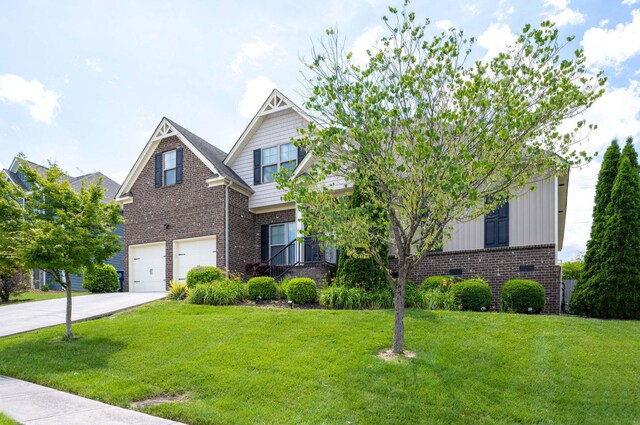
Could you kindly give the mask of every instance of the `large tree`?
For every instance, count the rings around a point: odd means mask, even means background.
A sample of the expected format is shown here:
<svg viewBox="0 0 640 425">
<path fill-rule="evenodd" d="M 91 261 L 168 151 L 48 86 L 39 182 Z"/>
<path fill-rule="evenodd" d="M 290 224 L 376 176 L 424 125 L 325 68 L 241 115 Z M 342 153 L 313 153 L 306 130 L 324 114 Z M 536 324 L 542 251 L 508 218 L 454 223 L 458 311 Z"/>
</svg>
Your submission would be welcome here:
<svg viewBox="0 0 640 425">
<path fill-rule="evenodd" d="M 23 260 L 28 267 L 46 270 L 53 280 L 66 290 L 66 338 L 73 338 L 71 323 L 72 302 L 70 274 L 80 274 L 84 268 L 104 262 L 122 248 L 119 238 L 113 233 L 116 227 L 122 220 L 119 206 L 113 202 L 103 204 L 104 192 L 100 181 L 85 185 L 77 193 L 71 186 L 66 175 L 54 163 L 43 176 L 23 162 L 21 169 L 32 188 L 25 201 L 25 209 L 29 223 L 29 229 L 24 234 L 21 246 Z"/>
<path fill-rule="evenodd" d="M 577 284 L 570 301 L 570 309 L 574 314 L 591 315 L 594 307 L 590 286 L 594 282 L 590 279 L 597 274 L 602 264 L 602 239 L 606 222 L 607 209 L 611 200 L 611 194 L 618 171 L 621 153 L 617 140 L 614 139 L 606 151 L 603 160 L 596 185 L 595 203 L 593 208 L 591 232 L 584 259 L 584 269 L 582 273 L 582 278 Z"/>
<path fill-rule="evenodd" d="M 593 300 L 590 315 L 605 318 L 640 319 L 640 173 L 630 158 L 635 155 L 635 151 L 622 154 L 607 211 L 606 223 L 602 237 L 600 257 L 602 264 L 595 275 L 590 278 L 587 286 L 589 290 L 588 294 Z"/>
<path fill-rule="evenodd" d="M 25 222 L 24 211 L 20 203 L 23 195 L 20 189 L 12 183 L 0 177 L 0 290 L 0 299 L 3 301 L 8 301 L 11 294 L 15 294 L 23 291 L 28 288 L 28 278 L 22 269 L 23 265 L 18 254 L 17 249 L 21 232 L 25 227 Z"/>
<path fill-rule="evenodd" d="M 287 199 L 298 202 L 307 231 L 323 234 L 325 242 L 349 249 L 351 245 L 367 250 L 375 257 L 375 248 L 381 242 L 375 230 L 378 226 L 362 208 L 353 208 L 334 192 L 337 187 L 364 178 L 371 183 L 364 188 L 376 188 L 368 199 L 387 212 L 390 232 L 388 242 L 397 258 L 397 279 L 387 270 L 387 276 L 394 289 L 395 310 L 393 352 L 403 353 L 405 284 L 415 265 L 450 235 L 452 223 L 479 218 L 530 187 L 532 181 L 555 176 L 588 158 L 572 148 L 585 124 L 582 120 L 566 135 L 561 132 L 560 125 L 564 120 L 580 114 L 602 94 L 605 81 L 602 75 L 590 76 L 585 70 L 583 52 L 578 50 L 564 59 L 559 53 L 572 38 L 560 42 L 557 31 L 549 21 L 536 28 L 526 25 L 513 46 L 489 61 L 471 61 L 474 42 L 455 29 L 429 37 L 429 21 L 419 22 L 405 4 L 404 10 L 390 8 L 391 16 L 383 18 L 388 30 L 378 47 L 368 52 L 368 63 L 361 65 L 353 62 L 336 31 L 330 30 L 312 51 L 307 73 L 308 94 L 305 106 L 316 118 L 294 143 L 311 153 L 313 159 L 296 178 L 279 177 L 280 186 L 288 190 Z"/>
</svg>

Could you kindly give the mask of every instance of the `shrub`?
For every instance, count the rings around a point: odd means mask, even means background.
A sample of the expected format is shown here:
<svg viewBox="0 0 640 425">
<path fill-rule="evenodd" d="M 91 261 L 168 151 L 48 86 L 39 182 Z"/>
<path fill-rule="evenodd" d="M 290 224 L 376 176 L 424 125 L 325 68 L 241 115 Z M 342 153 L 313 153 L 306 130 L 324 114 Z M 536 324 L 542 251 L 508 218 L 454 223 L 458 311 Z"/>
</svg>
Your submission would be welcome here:
<svg viewBox="0 0 640 425">
<path fill-rule="evenodd" d="M 289 281 L 286 287 L 287 298 L 297 304 L 304 304 L 314 302 L 317 300 L 317 287 L 315 282 L 309 278 L 294 278 Z"/>
<path fill-rule="evenodd" d="M 431 276 L 424 279 L 422 283 L 421 289 L 426 291 L 435 289 L 444 290 L 449 290 L 449 288 L 453 286 L 454 282 L 453 278 L 446 276 Z"/>
<path fill-rule="evenodd" d="M 44 284 L 42 285 L 40 290 L 44 292 L 48 292 L 50 290 L 50 286 L 48 284 Z"/>
<path fill-rule="evenodd" d="M 263 276 L 261 277 L 255 277 L 249 280 L 247 285 L 247 289 L 248 295 L 250 299 L 256 299 L 259 297 L 265 300 L 270 300 L 276 298 L 278 293 L 276 285 L 274 279 L 270 277 Z"/>
<path fill-rule="evenodd" d="M 225 277 L 222 271 L 216 267 L 212 266 L 198 266 L 188 271 L 187 276 L 186 283 L 189 288 L 194 287 L 199 284 L 206 283 L 210 283 L 221 280 Z"/>
<path fill-rule="evenodd" d="M 487 282 L 479 278 L 462 281 L 454 285 L 451 290 L 455 295 L 456 299 L 462 310 L 481 311 L 483 307 L 487 310 L 490 306 L 491 302 L 491 291 Z"/>
<path fill-rule="evenodd" d="M 321 290 L 319 300 L 321 305 L 330 308 L 358 309 L 367 307 L 369 303 L 368 293 L 362 288 L 348 288 L 344 286 L 331 286 Z"/>
<path fill-rule="evenodd" d="M 112 265 L 106 264 L 96 264 L 85 269 L 82 287 L 93 293 L 105 293 L 114 292 L 119 289 L 119 278 L 116 269 Z"/>
<path fill-rule="evenodd" d="M 245 264 L 245 274 L 252 277 L 269 276 L 270 272 L 270 267 L 268 263 L 262 262 L 253 262 Z"/>
<path fill-rule="evenodd" d="M 573 280 L 580 281 L 582 280 L 582 276 L 584 269 L 584 261 L 578 260 L 573 261 L 562 262 L 562 280 Z"/>
<path fill-rule="evenodd" d="M 411 308 L 416 308 L 420 309 L 425 308 L 424 300 L 422 292 L 418 288 L 416 284 L 412 280 L 407 280 L 405 290 L 405 306 Z"/>
<path fill-rule="evenodd" d="M 189 289 L 185 282 L 179 282 L 171 281 L 170 284 L 169 293 L 167 297 L 168 299 L 177 300 L 183 300 L 187 297 L 189 293 Z"/>
<path fill-rule="evenodd" d="M 228 305 L 236 303 L 242 300 L 245 294 L 245 289 L 242 283 L 234 281 L 225 280 L 212 283 L 207 283 L 199 284 L 189 289 L 189 293 L 188 302 L 195 304 L 218 305 Z"/>
<path fill-rule="evenodd" d="M 517 279 L 513 279 L 506 282 L 501 289 L 499 302 L 501 311 L 520 313 L 528 313 L 531 307 L 533 313 L 539 313 L 544 309 L 545 303 L 545 292 L 543 287 L 537 282 L 531 280 Z"/>
<path fill-rule="evenodd" d="M 372 258 L 359 258 L 347 257 L 341 253 L 341 258 L 339 267 L 336 274 L 336 280 L 340 286 L 353 287 L 360 287 L 369 290 L 376 289 L 388 285 L 386 277 L 380 266 Z"/>
<path fill-rule="evenodd" d="M 371 291 L 368 293 L 369 303 L 369 307 L 375 309 L 388 309 L 394 307 L 394 293 L 391 287 L 387 286 L 387 288 L 382 288 Z"/>
<path fill-rule="evenodd" d="M 282 299 L 286 299 L 287 298 L 287 294 L 286 289 L 288 284 L 290 280 L 289 278 L 285 278 L 279 282 L 276 282 L 276 286 L 277 294 L 278 298 Z"/>
<path fill-rule="evenodd" d="M 429 290 L 421 291 L 423 300 L 423 308 L 428 309 L 455 310 L 460 310 L 459 304 L 453 291 L 443 291 L 440 289 L 431 289 Z"/>
<path fill-rule="evenodd" d="M 30 276 L 24 272 L 21 268 L 8 270 L 5 275 L 5 273 L 0 274 L 0 300 L 4 302 L 8 302 L 11 295 L 16 295 L 27 291 L 30 287 Z"/>
</svg>

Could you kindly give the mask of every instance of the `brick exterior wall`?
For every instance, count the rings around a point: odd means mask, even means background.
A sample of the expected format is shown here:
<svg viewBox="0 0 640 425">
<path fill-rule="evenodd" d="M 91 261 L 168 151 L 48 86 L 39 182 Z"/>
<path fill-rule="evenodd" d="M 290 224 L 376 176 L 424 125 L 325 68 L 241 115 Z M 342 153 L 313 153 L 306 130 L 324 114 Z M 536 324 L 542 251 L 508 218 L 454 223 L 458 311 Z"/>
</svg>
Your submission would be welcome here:
<svg viewBox="0 0 640 425">
<path fill-rule="evenodd" d="M 281 211 L 259 214 L 255 214 L 254 239 L 256 244 L 254 248 L 254 261 L 260 261 L 261 259 L 260 247 L 261 241 L 261 226 L 275 224 L 292 222 L 295 221 L 295 208 L 290 210 Z M 229 231 L 233 233 L 233 230 Z"/>
<path fill-rule="evenodd" d="M 316 283 L 317 286 L 324 286 L 325 283 L 330 283 L 335 277 L 336 268 L 326 264 L 313 264 L 311 265 L 302 265 L 289 270 L 284 277 L 289 278 L 305 277 L 313 279 Z"/>
<path fill-rule="evenodd" d="M 244 273 L 246 263 L 257 261 L 255 255 L 257 245 L 259 250 L 260 240 L 260 234 L 256 239 L 255 230 L 256 214 L 249 212 L 248 201 L 248 197 L 230 188 L 229 193 L 229 243 L 230 253 L 229 266 L 230 270 L 237 272 Z"/>
<path fill-rule="evenodd" d="M 535 246 L 514 247 L 450 252 L 438 252 L 430 254 L 414 268 L 410 278 L 418 283 L 428 276 L 441 275 L 449 275 L 451 269 L 463 269 L 460 277 L 465 279 L 480 276 L 488 282 L 492 291 L 493 309 L 498 309 L 500 287 L 508 280 L 518 278 L 537 281 L 544 287 L 546 296 L 546 304 L 543 313 L 550 314 L 560 314 L 561 292 L 561 267 L 556 265 L 555 250 L 555 245 L 539 245 Z M 534 266 L 534 272 L 520 272 L 520 266 Z M 397 259 L 390 259 L 391 270 L 397 270 Z"/>
<path fill-rule="evenodd" d="M 174 136 L 161 141 L 157 148 L 132 187 L 133 202 L 123 206 L 125 223 L 124 242 L 125 264 L 124 291 L 129 291 L 129 245 L 166 241 L 166 277 L 167 285 L 173 278 L 173 240 L 212 235 L 216 235 L 216 262 L 219 267 L 224 267 L 224 221 L 225 217 L 224 206 L 224 187 L 220 186 L 209 188 L 205 182 L 212 174 L 206 165 L 200 161 L 190 149 L 183 145 L 178 138 Z M 183 148 L 183 183 L 165 187 L 155 188 L 155 174 L 154 154 L 178 148 Z"/>
</svg>

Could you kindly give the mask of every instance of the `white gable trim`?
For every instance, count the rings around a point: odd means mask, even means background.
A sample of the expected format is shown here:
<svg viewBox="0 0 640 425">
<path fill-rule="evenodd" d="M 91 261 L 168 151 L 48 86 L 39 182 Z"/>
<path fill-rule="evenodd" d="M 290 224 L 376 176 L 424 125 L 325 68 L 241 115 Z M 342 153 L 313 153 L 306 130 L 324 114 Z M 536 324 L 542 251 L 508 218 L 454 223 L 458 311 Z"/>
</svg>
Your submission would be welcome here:
<svg viewBox="0 0 640 425">
<path fill-rule="evenodd" d="M 151 158 L 156 148 L 160 141 L 168 137 L 175 136 L 209 168 L 214 174 L 220 174 L 216 167 L 176 129 L 164 118 L 163 118 L 159 124 L 151 137 L 116 195 L 115 200 L 119 202 L 125 202 L 128 197 L 123 197 L 123 195 L 129 192 L 145 166 Z"/>
<path fill-rule="evenodd" d="M 292 109 L 308 122 L 312 121 L 311 117 L 275 88 L 267 98 L 251 121 L 245 129 L 225 159 L 223 164 L 230 165 L 236 159 L 246 144 L 268 115 L 285 110 Z"/>
</svg>

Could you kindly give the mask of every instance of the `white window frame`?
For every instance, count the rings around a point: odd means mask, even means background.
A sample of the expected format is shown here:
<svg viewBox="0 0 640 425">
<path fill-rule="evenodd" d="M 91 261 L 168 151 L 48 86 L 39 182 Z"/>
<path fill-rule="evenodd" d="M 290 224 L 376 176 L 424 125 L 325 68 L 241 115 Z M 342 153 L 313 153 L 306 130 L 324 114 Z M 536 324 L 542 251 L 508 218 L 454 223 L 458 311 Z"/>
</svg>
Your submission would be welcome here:
<svg viewBox="0 0 640 425">
<path fill-rule="evenodd" d="M 260 153 L 261 157 L 261 163 L 260 176 L 262 184 L 273 183 L 276 181 L 265 181 L 264 176 L 264 168 L 269 167 L 276 166 L 276 173 L 281 169 L 283 163 L 294 163 L 292 170 L 296 168 L 298 164 L 298 160 L 297 155 L 298 150 L 293 143 L 289 142 L 262 148 Z M 281 152 L 282 147 L 287 145 L 293 145 L 296 149 L 296 158 L 282 161 Z M 267 164 L 263 163 L 263 151 L 267 150 L 268 149 L 276 148 L 277 154 L 276 162 L 270 163 Z"/>
<path fill-rule="evenodd" d="M 292 242 L 292 240 L 289 240 L 289 235 L 292 230 L 294 236 L 294 240 L 297 235 L 297 230 L 296 223 L 294 220 L 293 222 L 277 223 L 269 225 L 268 241 L 269 249 L 269 258 L 273 258 L 278 252 L 280 250 L 285 246 Z M 272 229 L 279 226 L 284 226 L 284 244 L 274 244 L 272 240 Z M 291 259 L 289 254 L 285 252 L 285 265 L 291 264 Z M 275 250 L 274 251 L 273 247 L 280 247 Z M 295 262 L 295 254 L 293 260 Z"/>
<path fill-rule="evenodd" d="M 177 184 L 177 148 L 172 150 L 166 151 L 162 153 L 162 178 L 163 186 L 171 186 Z M 165 168 L 165 156 L 174 153 L 174 168 Z M 174 179 L 173 183 L 168 184 L 166 180 L 166 176 L 167 172 L 172 170 L 175 171 Z"/>
</svg>

